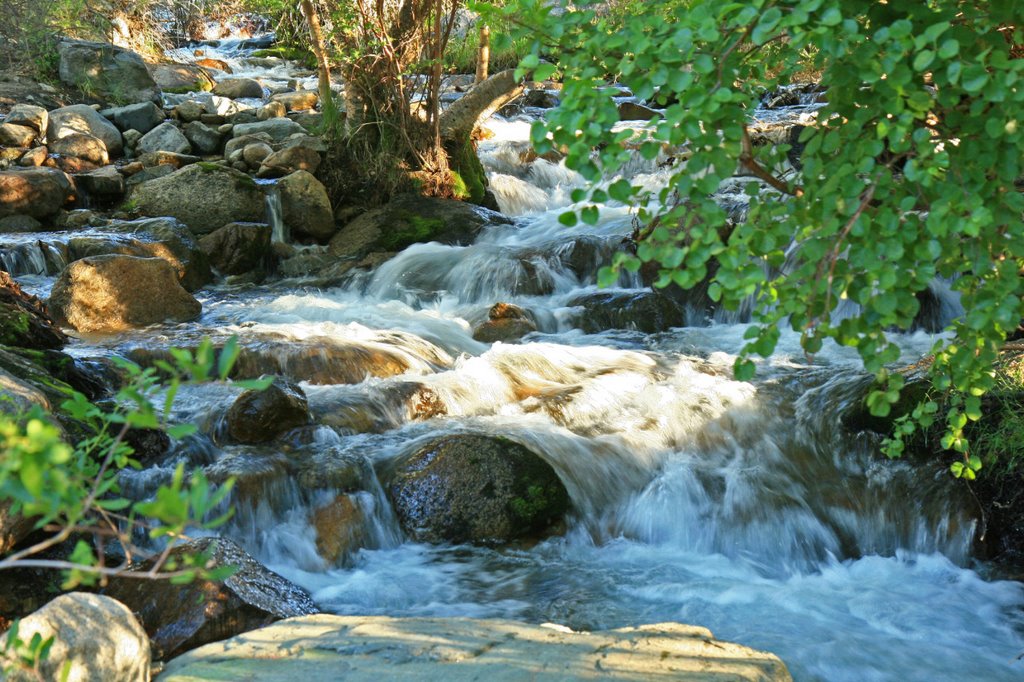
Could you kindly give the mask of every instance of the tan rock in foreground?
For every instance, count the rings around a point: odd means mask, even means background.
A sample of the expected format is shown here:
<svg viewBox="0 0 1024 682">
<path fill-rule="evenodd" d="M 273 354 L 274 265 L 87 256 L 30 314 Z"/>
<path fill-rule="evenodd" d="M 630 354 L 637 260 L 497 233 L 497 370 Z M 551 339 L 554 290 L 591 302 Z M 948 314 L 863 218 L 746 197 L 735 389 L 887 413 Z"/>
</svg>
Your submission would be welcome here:
<svg viewBox="0 0 1024 682">
<path fill-rule="evenodd" d="M 66 323 L 81 332 L 110 332 L 162 322 L 166 320 L 185 321 L 197 318 L 201 312 L 201 304 L 180 286 L 176 271 L 165 261 L 159 258 L 145 258 L 117 255 L 106 255 L 84 258 L 73 262 L 66 268 L 54 285 L 48 307 L 55 319 L 62 323 Z"/>
<path fill-rule="evenodd" d="M 378 682 L 391 679 L 456 682 L 463 680 L 511 681 L 622 680 L 655 679 L 716 682 L 791 682 L 787 668 L 777 656 L 732 643 L 716 641 L 708 629 L 675 623 L 667 623 L 591 633 L 576 633 L 549 626 L 537 626 L 500 620 L 423 618 L 351 617 L 320 615 L 288 619 L 225 641 L 207 645 L 170 661 L 160 678 L 161 682 L 195 682 L 230 679 L 263 682 L 342 680 L 349 682 Z"/>
</svg>

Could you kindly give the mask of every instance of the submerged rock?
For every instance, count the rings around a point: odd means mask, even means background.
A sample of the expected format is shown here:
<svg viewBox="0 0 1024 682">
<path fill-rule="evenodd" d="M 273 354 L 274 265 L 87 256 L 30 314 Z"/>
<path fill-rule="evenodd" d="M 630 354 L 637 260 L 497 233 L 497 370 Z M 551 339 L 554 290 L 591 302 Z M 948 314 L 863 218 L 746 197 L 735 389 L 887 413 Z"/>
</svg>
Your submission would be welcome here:
<svg viewBox="0 0 1024 682">
<path fill-rule="evenodd" d="M 504 438 L 480 435 L 464 434 L 439 437 L 421 446 L 394 465 L 386 488 L 404 530 L 416 541 L 497 544 L 542 533 L 561 518 L 569 508 L 568 492 L 550 464 L 524 446 Z"/>
<path fill-rule="evenodd" d="M 207 643 L 219 640 L 262 627 L 283 618 L 319 613 L 319 609 L 305 591 L 263 566 L 232 541 L 218 538 L 202 538 L 182 545 L 172 551 L 172 556 L 209 552 L 212 567 L 235 566 L 237 572 L 222 581 L 198 580 L 188 584 L 176 585 L 168 581 L 154 581 L 122 578 L 112 580 L 104 592 L 121 601 L 136 614 L 152 641 L 155 657 L 166 659 Z M 134 570 L 148 570 L 149 565 L 143 564 Z"/>
<path fill-rule="evenodd" d="M 144 630 L 128 608 L 110 597 L 80 592 L 74 592 L 56 597 L 39 610 L 20 620 L 18 637 L 27 642 L 37 633 L 42 639 L 54 638 L 48 655 L 41 662 L 38 676 L 27 673 L 16 672 L 7 677 L 12 682 L 19 680 L 66 680 L 78 682 L 101 680 L 112 682 L 147 682 L 150 678 L 150 643 Z M 6 640 L 6 635 L 0 635 L 0 640 Z"/>
<path fill-rule="evenodd" d="M 518 682 L 525 680 L 556 682 L 587 680 L 678 680 L 690 682 L 792 682 L 786 665 L 775 655 L 717 639 L 706 628 L 676 623 L 652 624 L 606 631 L 578 633 L 561 626 L 527 624 L 501 620 L 318 615 L 292 619 L 224 642 L 213 643 L 167 663 L 160 682 L 192 682 L 196 680 L 228 679 L 261 682 L 343 678 L 347 682 L 377 682 L 381 680 Z"/>
<path fill-rule="evenodd" d="M 330 564 L 339 563 L 363 545 L 366 539 L 365 518 L 361 508 L 352 494 L 340 494 L 326 505 L 315 509 L 310 516 L 310 523 L 316 531 L 316 552 Z"/>
<path fill-rule="evenodd" d="M 238 397 L 225 416 L 225 424 L 228 437 L 235 442 L 252 444 L 270 441 L 291 429 L 309 423 L 309 409 L 305 394 L 298 385 L 277 376 L 272 385 L 263 391 L 249 390 Z"/>
<path fill-rule="evenodd" d="M 180 286 L 176 271 L 163 259 L 115 255 L 107 255 L 87 258 L 72 262 L 60 276 L 54 285 L 48 306 L 51 314 L 58 320 L 82 332 L 112 332 L 171 320 L 186 321 L 197 318 L 201 312 L 201 304 Z"/>
</svg>

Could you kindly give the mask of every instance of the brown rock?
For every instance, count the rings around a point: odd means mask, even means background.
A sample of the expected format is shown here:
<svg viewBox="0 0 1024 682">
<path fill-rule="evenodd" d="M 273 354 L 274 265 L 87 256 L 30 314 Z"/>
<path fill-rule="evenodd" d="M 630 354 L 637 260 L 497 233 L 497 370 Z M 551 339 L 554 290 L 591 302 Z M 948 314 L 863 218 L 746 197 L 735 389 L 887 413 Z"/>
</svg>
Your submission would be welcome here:
<svg viewBox="0 0 1024 682">
<path fill-rule="evenodd" d="M 317 152 L 309 148 L 296 146 L 282 149 L 269 155 L 263 159 L 258 172 L 258 177 L 280 177 L 301 170 L 314 174 L 321 164 L 321 158 Z"/>
<path fill-rule="evenodd" d="M 314 510 L 309 521 L 316 531 L 316 545 L 318 553 L 330 564 L 337 564 L 360 548 L 365 542 L 365 519 L 362 511 L 351 494 L 341 494 L 327 505 Z"/>
<path fill-rule="evenodd" d="M 53 288 L 48 307 L 54 318 L 82 332 L 112 332 L 162 322 L 166 320 L 185 321 L 195 319 L 201 312 L 201 304 L 180 286 L 176 271 L 163 259 L 115 255 L 108 255 L 85 258 L 71 263 L 59 277 Z"/>
<path fill-rule="evenodd" d="M 516 341 L 528 333 L 537 331 L 537 326 L 528 312 L 516 305 L 505 303 L 496 303 L 488 312 L 488 320 L 474 329 L 473 338 L 478 341 L 487 343 Z"/>
<path fill-rule="evenodd" d="M 280 377 L 276 377 L 272 385 L 263 391 L 248 390 L 238 397 L 225 416 L 226 433 L 231 440 L 240 443 L 252 444 L 270 441 L 291 429 L 308 423 L 310 417 L 308 403 L 304 393 L 298 385 Z"/>
<path fill-rule="evenodd" d="M 319 95 L 314 91 L 299 91 L 295 92 L 291 92 L 275 94 L 270 98 L 271 102 L 278 102 L 284 105 L 287 111 L 301 111 L 313 109 L 316 107 L 319 101 Z"/>
<path fill-rule="evenodd" d="M 281 198 L 284 222 L 292 235 L 310 237 L 321 242 L 327 242 L 336 233 L 336 226 L 333 217 L 333 211 L 325 187 L 311 174 L 303 170 L 299 170 L 281 179 L 277 185 Z"/>
<path fill-rule="evenodd" d="M 19 161 L 19 165 L 23 167 L 35 167 L 42 166 L 46 161 L 48 154 L 48 149 L 44 146 L 39 146 L 29 150 L 23 155 Z"/>
<path fill-rule="evenodd" d="M 11 147 L 26 148 L 31 146 L 37 137 L 37 131 L 32 128 L 18 124 L 8 123 L 2 123 L 0 126 L 0 145 Z"/>
<path fill-rule="evenodd" d="M 633 102 L 623 102 L 618 105 L 619 118 L 624 121 L 637 120 L 648 121 L 655 117 L 660 115 L 659 112 L 646 106 Z"/>
<path fill-rule="evenodd" d="M 207 256 L 212 266 L 225 275 L 239 275 L 264 267 L 271 258 L 271 227 L 264 223 L 233 222 L 200 239 L 200 247 Z"/>
<path fill-rule="evenodd" d="M 72 195 L 72 184 L 67 175 L 59 170 L 48 168 L 27 168 L 0 172 L 0 217 L 18 214 L 29 215 L 36 218 L 44 218 L 56 214 Z"/>
<path fill-rule="evenodd" d="M 195 64 L 202 67 L 220 70 L 230 74 L 232 70 L 228 63 L 221 60 L 209 58 L 195 60 Z"/>
<path fill-rule="evenodd" d="M 80 133 L 73 133 L 56 140 L 49 142 L 48 149 L 50 153 L 64 157 L 73 157 L 99 166 L 103 166 L 110 162 L 106 146 L 102 140 L 94 136 Z"/>
<path fill-rule="evenodd" d="M 38 133 L 43 133 L 46 131 L 48 122 L 48 111 L 43 107 L 24 103 L 20 103 L 13 106 L 5 119 L 5 123 L 30 127 Z"/>
</svg>

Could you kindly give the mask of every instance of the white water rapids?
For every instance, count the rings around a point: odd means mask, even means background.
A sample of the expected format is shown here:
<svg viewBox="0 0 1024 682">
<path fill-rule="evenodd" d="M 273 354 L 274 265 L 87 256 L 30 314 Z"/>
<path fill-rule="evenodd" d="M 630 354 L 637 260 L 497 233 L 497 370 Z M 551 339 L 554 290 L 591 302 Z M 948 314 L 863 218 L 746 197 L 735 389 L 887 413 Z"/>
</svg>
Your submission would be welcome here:
<svg viewBox="0 0 1024 682">
<path fill-rule="evenodd" d="M 239 514 L 227 532 L 271 568 L 309 590 L 323 609 L 344 614 L 499 617 L 592 630 L 671 620 L 708 626 L 716 636 L 776 652 L 800 681 L 1024 680 L 1024 585 L 989 579 L 969 555 L 977 520 L 963 489 L 948 478 L 881 457 L 874 436 L 846 431 L 839 419 L 862 396 L 865 380 L 850 349 L 828 347 L 808 365 L 794 335 L 784 334 L 778 350 L 750 384 L 733 380 L 730 367 L 743 342 L 744 323 L 722 321 L 649 334 L 626 328 L 585 335 L 574 299 L 596 292 L 595 269 L 631 230 L 631 214 L 622 206 L 606 205 L 596 226 L 567 229 L 556 222 L 579 178 L 558 163 L 522 160 L 529 121 L 494 119 L 481 153 L 502 210 L 518 217 L 515 225 L 487 228 L 472 246 L 414 245 L 372 272 L 328 289 L 293 279 L 256 288 L 222 286 L 201 292 L 205 314 L 198 324 L 170 329 L 148 342 L 162 347 L 208 334 L 274 338 L 291 348 L 346 344 L 394 353 L 407 367 L 401 375 L 349 383 L 303 382 L 319 425 L 289 447 L 360 455 L 376 465 L 404 452 L 419 438 L 466 431 L 502 434 L 538 451 L 557 469 L 575 505 L 564 534 L 531 547 L 501 549 L 413 544 L 402 538 L 378 485 L 357 495 L 369 526 L 365 546 L 340 566 L 327 566 L 317 553 L 309 509 L 332 496 L 330 490 L 302 491 L 294 481 L 279 481 L 266 496 L 239 501 Z M 496 302 L 512 302 L 533 312 L 540 329 L 519 344 L 484 344 L 472 339 L 472 328 Z M 212 429 L 235 393 L 222 387 L 182 392 L 178 415 Z M 437 395 L 446 415 L 417 421 L 385 400 L 391 389 L 405 382 L 424 384 Z M 216 446 L 209 438 L 180 446 L 179 457 L 202 463 L 253 452 L 240 446 Z M 908 362 L 927 351 L 935 337 L 920 332 L 899 337 Z M 665 178 L 655 165 L 638 163 L 631 173 L 652 187 Z M 357 428 L 339 418 L 355 410 L 374 415 L 374 428 Z M 639 282 L 622 278 L 619 293 L 639 290 Z M 83 342 L 74 351 L 82 356 L 98 351 Z"/>
</svg>

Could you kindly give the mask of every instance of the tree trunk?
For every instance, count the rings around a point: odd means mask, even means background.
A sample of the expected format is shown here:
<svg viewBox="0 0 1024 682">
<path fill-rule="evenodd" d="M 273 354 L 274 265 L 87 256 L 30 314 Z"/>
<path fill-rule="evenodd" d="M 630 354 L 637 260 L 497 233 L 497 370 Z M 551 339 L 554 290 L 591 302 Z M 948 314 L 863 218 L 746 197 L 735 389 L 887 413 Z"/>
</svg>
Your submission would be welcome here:
<svg viewBox="0 0 1024 682">
<path fill-rule="evenodd" d="M 488 78 L 490 50 L 490 32 L 488 24 L 481 24 L 479 31 L 479 42 L 477 62 L 476 68 L 475 83 L 480 84 Z"/>
<path fill-rule="evenodd" d="M 320 21 L 312 0 L 300 0 L 301 11 L 307 22 L 310 34 L 312 48 L 318 64 L 318 89 L 322 111 L 329 116 L 335 111 L 334 101 L 330 85 L 330 68 Z"/>
<path fill-rule="evenodd" d="M 521 95 L 524 89 L 523 84 L 515 80 L 513 69 L 507 69 L 491 76 L 485 81 L 476 85 L 464 96 L 451 105 L 441 116 L 441 135 L 444 140 L 459 140 L 469 137 L 482 121 L 513 99 Z"/>
</svg>

